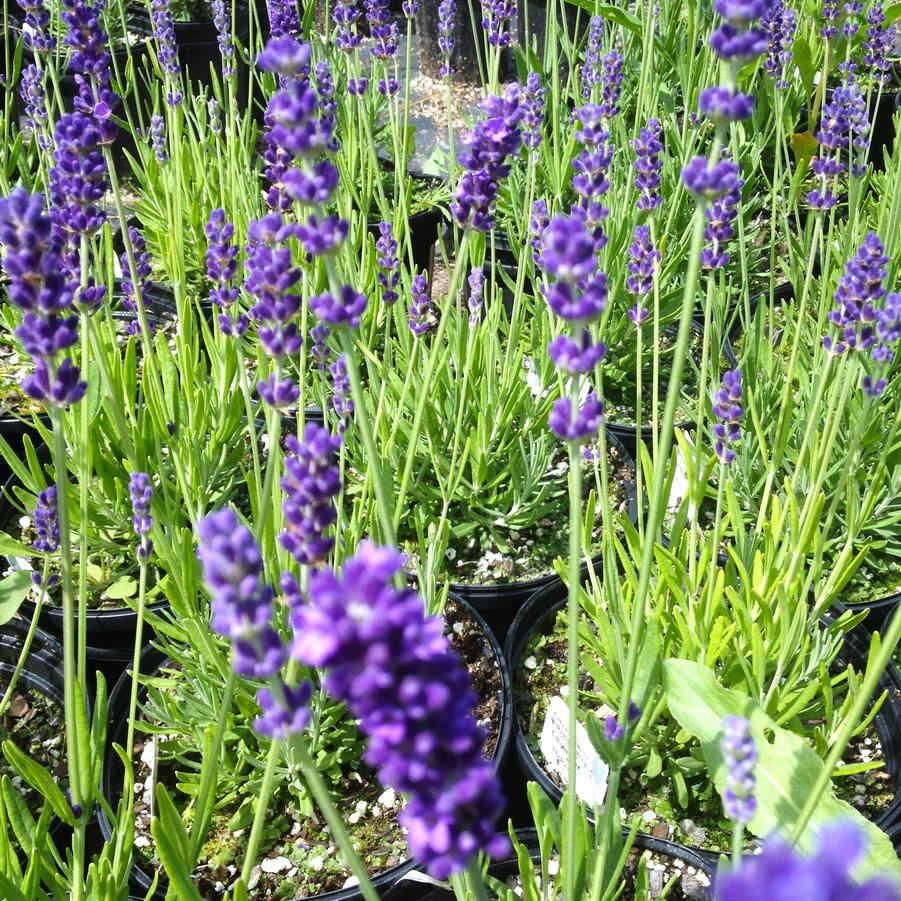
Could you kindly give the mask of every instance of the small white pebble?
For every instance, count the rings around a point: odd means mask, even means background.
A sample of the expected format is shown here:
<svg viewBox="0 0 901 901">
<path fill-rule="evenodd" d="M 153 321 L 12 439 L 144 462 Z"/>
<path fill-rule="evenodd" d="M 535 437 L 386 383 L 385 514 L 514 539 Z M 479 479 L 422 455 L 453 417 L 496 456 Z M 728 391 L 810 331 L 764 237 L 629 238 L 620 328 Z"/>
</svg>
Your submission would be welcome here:
<svg viewBox="0 0 901 901">
<path fill-rule="evenodd" d="M 559 870 L 559 862 L 556 858 L 548 861 L 548 874 L 552 876 L 558 875 Z"/>
<path fill-rule="evenodd" d="M 523 664 L 525 668 L 529 670 L 533 670 L 537 668 L 537 660 L 534 655 L 530 655 L 525 659 Z"/>
<path fill-rule="evenodd" d="M 392 808 L 396 802 L 396 791 L 392 788 L 387 788 L 382 793 L 377 800 L 379 804 L 386 808 Z"/>
<path fill-rule="evenodd" d="M 658 819 L 656 813 L 652 810 L 648 810 L 643 813 L 642 817 L 645 823 L 649 824 L 654 822 Z"/>
<path fill-rule="evenodd" d="M 462 635 L 464 628 L 464 624 L 461 622 L 455 622 L 452 627 L 453 632 L 458 635 Z"/>
<path fill-rule="evenodd" d="M 356 886 L 360 883 L 355 875 L 350 875 L 346 880 L 343 886 L 344 889 L 351 888 Z"/>
<path fill-rule="evenodd" d="M 280 856 L 275 858 L 266 858 L 261 863 L 262 870 L 267 873 L 279 873 L 291 868 L 291 861 L 286 857 Z"/>
<path fill-rule="evenodd" d="M 309 865 L 312 870 L 317 872 L 322 870 L 324 865 L 324 858 L 318 855 L 309 861 Z"/>
</svg>

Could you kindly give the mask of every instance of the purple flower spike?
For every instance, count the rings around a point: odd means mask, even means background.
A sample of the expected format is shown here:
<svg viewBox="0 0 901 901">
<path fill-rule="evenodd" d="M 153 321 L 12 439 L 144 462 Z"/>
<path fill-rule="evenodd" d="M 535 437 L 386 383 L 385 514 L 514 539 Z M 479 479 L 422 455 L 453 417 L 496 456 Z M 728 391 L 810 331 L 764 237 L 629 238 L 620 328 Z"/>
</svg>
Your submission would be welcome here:
<svg viewBox="0 0 901 901">
<path fill-rule="evenodd" d="M 820 832 L 818 852 L 811 858 L 803 858 L 789 845 L 777 839 L 767 842 L 759 855 L 745 857 L 736 869 L 720 867 L 714 885 L 714 901 L 772 901 L 779 898 L 816 899 L 820 901 L 899 901 L 898 888 L 892 880 L 875 876 L 860 885 L 851 874 L 865 852 L 865 839 L 858 826 L 849 821 L 832 823 Z"/>
<path fill-rule="evenodd" d="M 870 231 L 853 259 L 848 261 L 834 296 L 836 306 L 828 315 L 830 323 L 839 330 L 840 336 L 837 342 L 827 335 L 824 339 L 824 347 L 833 353 L 840 354 L 848 350 L 867 350 L 876 342 L 874 327 L 878 316 L 876 306 L 885 294 L 885 282 L 889 260 L 878 235 Z"/>
<path fill-rule="evenodd" d="M 592 439 L 598 432 L 603 414 L 603 404 L 592 391 L 585 399 L 580 409 L 573 416 L 573 407 L 570 398 L 566 397 L 561 398 L 556 401 L 549 417 L 549 426 L 556 436 L 562 440 L 583 443 Z"/>
<path fill-rule="evenodd" d="M 43 72 L 38 66 L 32 64 L 23 68 L 21 75 L 21 82 L 20 95 L 23 102 L 25 123 L 28 131 L 38 134 L 48 122 L 48 116 L 45 99 L 44 77 Z M 37 138 L 42 149 L 50 149 L 45 147 L 43 138 L 39 133 Z"/>
<path fill-rule="evenodd" d="M 217 306 L 224 309 L 233 305 L 238 300 L 239 290 L 234 284 L 238 270 L 237 258 L 238 248 L 234 241 L 234 225 L 226 221 L 224 209 L 213 209 L 205 226 L 205 232 L 208 242 L 205 259 L 207 277 L 214 286 L 209 293 L 210 300 Z"/>
<path fill-rule="evenodd" d="M 230 508 L 224 508 L 207 516 L 197 523 L 198 542 L 197 555 L 204 570 L 204 581 L 211 597 L 211 628 L 219 634 L 232 640 L 250 641 L 270 625 L 274 591 L 263 583 L 263 561 L 258 547 L 249 529 L 239 521 L 236 513 Z"/>
<path fill-rule="evenodd" d="M 516 15 L 517 7 L 517 0 L 481 0 L 483 17 L 481 22 L 483 29 L 487 32 L 489 43 L 493 46 L 501 48 L 509 46 L 510 42 L 509 22 Z"/>
<path fill-rule="evenodd" d="M 399 263 L 397 256 L 398 245 L 393 235 L 391 224 L 387 222 L 380 222 L 379 227 L 380 238 L 376 241 L 377 261 L 379 267 L 378 280 L 382 288 L 382 302 L 388 306 L 392 305 L 400 298 L 397 289 L 400 280 Z"/>
<path fill-rule="evenodd" d="M 54 484 L 39 493 L 33 513 L 33 521 L 37 537 L 32 544 L 35 550 L 46 553 L 55 553 L 59 548 L 59 522 L 57 502 L 57 488 Z"/>
<path fill-rule="evenodd" d="M 34 373 L 22 381 L 22 388 L 30 397 L 51 405 L 64 406 L 77 402 L 85 393 L 88 384 L 80 380 L 80 373 L 69 358 L 59 359 L 59 353 L 72 346 L 77 339 L 77 319 L 61 315 L 72 309 L 75 283 L 68 275 L 68 268 L 60 254 L 60 242 L 54 237 L 52 219 L 45 214 L 42 195 L 30 195 L 23 188 L 18 188 L 0 202 L 0 242 L 4 249 L 3 263 L 8 279 L 7 291 L 10 300 L 26 313 L 16 332 L 29 352 L 36 357 Z"/>
<path fill-rule="evenodd" d="M 552 311 L 563 319 L 574 324 L 584 324 L 599 318 L 605 307 L 608 295 L 607 273 L 599 272 L 576 285 L 566 282 L 557 282 L 544 289 L 545 298 Z"/>
<path fill-rule="evenodd" d="M 704 234 L 705 240 L 710 243 L 701 252 L 701 267 L 706 270 L 714 270 L 723 268 L 729 263 L 730 255 L 723 248 L 732 239 L 734 232 L 733 223 L 738 213 L 738 206 L 741 200 L 741 190 L 744 184 L 743 180 L 738 179 L 730 191 L 714 200 L 705 211 L 707 222 Z"/>
<path fill-rule="evenodd" d="M 649 212 L 661 207 L 662 199 L 660 192 L 663 148 L 661 143 L 662 129 L 658 119 L 652 118 L 648 122 L 646 127 L 641 129 L 633 145 L 637 157 L 633 165 L 636 172 L 634 184 L 640 195 L 636 204 L 638 209 L 644 212 Z"/>
<path fill-rule="evenodd" d="M 342 490 L 336 456 L 341 444 L 341 438 L 330 434 L 329 430 L 312 423 L 307 423 L 302 442 L 290 434 L 286 440 L 288 454 L 285 459 L 286 473 L 280 484 L 286 495 L 282 505 L 286 529 L 279 538 L 281 544 L 299 564 L 317 566 L 325 562 L 334 544 L 334 538 L 325 536 L 325 530 L 336 521 L 335 499 Z"/>
<path fill-rule="evenodd" d="M 235 54 L 229 13 L 226 7 L 225 0 L 211 0 L 211 10 L 213 14 L 213 20 L 217 33 L 217 38 L 222 60 L 222 75 L 227 78 L 234 74 L 234 60 Z"/>
<path fill-rule="evenodd" d="M 49 29 L 51 17 L 49 12 L 40 0 L 17 0 L 18 4 L 25 13 L 24 22 L 25 27 L 22 32 L 24 46 L 36 53 L 48 54 L 54 51 L 57 45 L 56 38 L 51 34 Z"/>
<path fill-rule="evenodd" d="M 723 24 L 711 35 L 710 45 L 716 55 L 740 68 L 754 60 L 766 51 L 768 46 L 768 34 L 761 28 L 754 28 L 747 30 L 740 30 L 729 24 Z"/>
<path fill-rule="evenodd" d="M 777 89 L 784 90 L 790 86 L 786 76 L 792 57 L 792 51 L 797 23 L 797 14 L 795 10 L 785 6 L 782 0 L 775 0 L 762 17 L 761 24 L 768 36 L 767 56 L 764 64 L 767 75 L 774 80 Z"/>
<path fill-rule="evenodd" d="M 863 47 L 864 51 L 863 62 L 870 69 L 877 84 L 885 86 L 891 81 L 891 63 L 890 58 L 894 52 L 894 41 L 892 29 L 885 25 L 886 16 L 881 3 L 877 2 L 873 4 L 867 16 L 867 25 Z"/>
<path fill-rule="evenodd" d="M 546 91 L 542 85 L 540 75 L 536 72 L 530 72 L 527 78 L 522 100 L 523 116 L 523 144 L 531 150 L 537 150 L 541 143 Z"/>
<path fill-rule="evenodd" d="M 740 170 L 738 165 L 729 160 L 723 159 L 710 165 L 705 157 L 695 156 L 682 170 L 682 179 L 687 189 L 695 196 L 710 201 L 733 190 L 738 182 Z"/>
<path fill-rule="evenodd" d="M 151 147 L 155 157 L 161 165 L 167 163 L 169 158 L 166 149 L 166 138 L 165 119 L 159 115 L 152 115 L 150 121 L 150 127 Z"/>
<path fill-rule="evenodd" d="M 411 298 L 408 323 L 411 331 L 416 338 L 423 337 L 433 326 L 434 306 L 429 296 L 427 277 L 423 274 L 418 274 L 413 277 L 411 288 Z"/>
<path fill-rule="evenodd" d="M 273 38 L 278 38 L 284 36 L 299 38 L 301 31 L 301 25 L 296 0 L 268 0 L 267 9 L 270 25 L 270 33 Z"/>
<path fill-rule="evenodd" d="M 490 96 L 479 105 L 483 116 L 463 139 L 465 148 L 459 160 L 465 171 L 454 193 L 451 205 L 451 213 L 457 226 L 487 233 L 493 226 L 493 210 L 498 188 L 498 181 L 510 172 L 507 157 L 517 152 L 522 141 L 521 122 L 523 114 L 517 85 L 510 85 L 503 96 Z"/>
<path fill-rule="evenodd" d="M 338 32 L 335 39 L 335 43 L 338 49 L 345 53 L 350 53 L 360 45 L 361 38 L 356 29 L 356 24 L 361 14 L 359 7 L 353 0 L 336 0 L 332 15 L 334 21 L 338 27 Z"/>
<path fill-rule="evenodd" d="M 602 100 L 600 105 L 603 115 L 609 119 L 615 117 L 620 111 L 618 104 L 621 93 L 621 88 L 623 77 L 623 59 L 620 53 L 614 50 L 604 56 L 601 61 L 602 73 Z"/>
<path fill-rule="evenodd" d="M 171 12 L 169 0 L 151 0 L 151 9 L 153 25 L 153 35 L 157 43 L 157 58 L 160 66 L 166 76 L 174 79 L 178 77 L 181 71 L 177 55 L 174 20 Z M 168 101 L 171 106 L 176 106 L 180 103 L 182 98 L 180 92 L 169 92 Z"/>
<path fill-rule="evenodd" d="M 660 252 L 654 248 L 651 238 L 651 231 L 649 226 L 636 226 L 633 233 L 633 241 L 629 249 L 629 261 L 627 265 L 630 274 L 626 281 L 626 288 L 629 293 L 640 297 L 647 294 L 652 290 L 654 277 L 660 260 Z"/>
<path fill-rule="evenodd" d="M 307 726 L 310 716 L 309 705 L 312 695 L 312 686 L 305 680 L 295 689 L 282 682 L 280 688 L 281 698 L 277 700 L 269 689 L 263 688 L 258 691 L 256 698 L 262 714 L 254 721 L 254 730 L 259 734 L 274 739 L 285 741 L 293 735 L 301 734 Z"/>
<path fill-rule="evenodd" d="M 313 327 L 310 332 L 310 336 L 312 340 L 310 351 L 311 356 L 318 370 L 323 373 L 326 370 L 331 352 L 327 342 L 332 331 L 325 324 L 320 322 Z"/>
<path fill-rule="evenodd" d="M 352 395 L 352 388 L 346 366 L 346 360 L 344 354 L 340 354 L 329 368 L 333 384 L 333 393 L 332 404 L 339 421 L 337 431 L 339 435 L 344 435 L 348 429 L 354 410 L 354 403 Z"/>
<path fill-rule="evenodd" d="M 145 473 L 137 472 L 131 474 L 129 484 L 129 492 L 133 513 L 133 526 L 139 542 L 136 552 L 139 562 L 146 561 L 153 549 L 153 543 L 149 537 L 150 530 L 152 526 L 151 507 L 153 492 L 149 476 Z"/>
<path fill-rule="evenodd" d="M 479 321 L 483 304 L 483 299 L 485 279 L 485 274 L 483 268 L 473 266 L 468 277 L 469 293 L 468 305 L 469 309 L 469 324 L 474 327 Z"/>
<path fill-rule="evenodd" d="M 725 814 L 734 822 L 744 824 L 750 823 L 756 809 L 754 766 L 757 760 L 756 746 L 750 732 L 750 724 L 746 718 L 731 715 L 725 717 L 723 723 L 724 735 L 720 743 L 720 748 L 724 758 L 727 770 L 723 799 Z"/>
<path fill-rule="evenodd" d="M 716 454 L 722 463 L 729 464 L 734 460 L 735 452 L 732 446 L 740 442 L 740 431 L 739 424 L 743 415 L 742 401 L 742 373 L 740 368 L 723 374 L 721 386 L 714 396 L 713 413 L 718 421 L 713 426 Z"/>
<path fill-rule="evenodd" d="M 441 0 L 438 9 L 438 46 L 445 59 L 439 74 L 443 77 L 450 78 L 455 74 L 450 61 L 454 50 L 455 44 L 456 12 L 456 0 Z"/>
<path fill-rule="evenodd" d="M 343 285 L 340 289 L 337 297 L 330 293 L 326 293 L 310 298 L 309 302 L 310 308 L 318 318 L 330 326 L 345 326 L 354 329 L 359 327 L 362 315 L 367 305 L 367 298 L 348 285 Z"/>
<path fill-rule="evenodd" d="M 614 743 L 619 741 L 623 736 L 625 731 L 623 726 L 619 724 L 616 716 L 611 714 L 605 718 L 604 727 L 605 737 L 608 742 Z"/>
<path fill-rule="evenodd" d="M 472 714 L 475 699 L 467 673 L 443 635 L 441 619 L 426 616 L 422 599 L 411 589 L 394 585 L 405 559 L 392 548 L 376 546 L 365 540 L 340 573 L 328 570 L 311 575 L 308 604 L 294 603 L 290 616 L 295 638 L 290 652 L 304 664 L 324 670 L 323 687 L 331 696 L 344 702 L 368 739 L 365 761 L 377 770 L 380 782 L 408 795 L 399 821 L 407 831 L 410 850 L 434 878 L 443 879 L 463 869 L 479 850 L 495 856 L 508 850 L 507 840 L 496 837 L 494 823 L 503 806 L 499 782 L 483 755 L 484 735 Z"/>
<path fill-rule="evenodd" d="M 547 204 L 544 200 L 538 199 L 533 202 L 529 223 L 529 243 L 533 251 L 532 258 L 535 264 L 542 267 L 544 266 L 541 254 L 544 233 L 550 221 Z"/>
</svg>

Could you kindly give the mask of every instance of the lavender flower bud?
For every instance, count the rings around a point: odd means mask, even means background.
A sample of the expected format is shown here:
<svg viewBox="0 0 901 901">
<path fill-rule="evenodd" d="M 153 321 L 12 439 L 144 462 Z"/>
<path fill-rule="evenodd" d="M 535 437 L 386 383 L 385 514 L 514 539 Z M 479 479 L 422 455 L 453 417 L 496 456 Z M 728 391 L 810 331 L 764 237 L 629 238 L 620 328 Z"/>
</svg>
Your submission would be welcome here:
<svg viewBox="0 0 901 901">
<path fill-rule="evenodd" d="M 558 215 L 552 219 L 545 230 L 541 240 L 541 254 L 543 268 L 555 278 L 568 283 L 575 283 L 593 274 L 597 268 L 596 242 L 587 230 L 584 221 L 578 217 Z"/>
<path fill-rule="evenodd" d="M 310 716 L 309 705 L 312 695 L 312 686 L 305 680 L 295 689 L 281 682 L 281 697 L 278 701 L 267 688 L 258 689 L 256 700 L 261 709 L 261 714 L 254 722 L 253 727 L 257 734 L 284 741 L 294 735 L 302 733 L 308 724 Z"/>
<path fill-rule="evenodd" d="M 629 249 L 629 260 L 627 267 L 630 274 L 626 281 L 626 288 L 629 293 L 640 297 L 647 294 L 652 290 L 654 277 L 660 260 L 660 252 L 655 249 L 652 242 L 650 227 L 646 226 L 636 226 L 633 233 L 633 241 Z"/>
<path fill-rule="evenodd" d="M 57 45 L 56 38 L 50 33 L 49 28 L 51 16 L 40 0 L 16 0 L 25 13 L 23 33 L 23 43 L 27 48 L 35 53 L 48 54 L 55 50 Z"/>
<path fill-rule="evenodd" d="M 743 415 L 742 401 L 742 373 L 740 368 L 723 374 L 721 386 L 714 396 L 713 413 L 718 422 L 713 425 L 716 455 L 723 464 L 729 464 L 734 460 L 735 452 L 732 446 L 740 442 L 740 431 L 739 424 Z"/>
<path fill-rule="evenodd" d="M 418 274 L 413 277 L 411 288 L 411 298 L 408 321 L 411 331 L 416 338 L 423 337 L 433 326 L 433 319 L 434 307 L 428 293 L 428 283 L 425 274 Z"/>
<path fill-rule="evenodd" d="M 724 734 L 720 747 L 727 769 L 725 789 L 723 795 L 724 809 L 727 816 L 736 823 L 747 824 L 752 818 L 756 809 L 756 799 L 754 795 L 755 781 L 753 770 L 757 760 L 757 750 L 750 732 L 750 724 L 746 718 L 731 715 L 725 717 L 723 722 Z"/>
<path fill-rule="evenodd" d="M 440 71 L 440 76 L 450 78 L 454 73 L 450 61 L 455 45 L 455 34 L 456 4 L 455 0 L 442 0 L 438 8 L 438 46 L 446 61 Z"/>
<path fill-rule="evenodd" d="M 738 206 L 741 200 L 741 190 L 745 182 L 739 178 L 729 192 L 714 199 L 705 211 L 707 223 L 704 236 L 709 245 L 702 250 L 700 261 L 703 269 L 712 270 L 724 268 L 730 260 L 730 255 L 723 248 L 730 241 L 734 234 L 733 224 L 738 212 Z"/>
<path fill-rule="evenodd" d="M 222 75 L 227 78 L 234 74 L 234 58 L 235 54 L 229 14 L 224 0 L 211 0 L 211 7 L 214 25 L 217 31 L 217 38 L 222 60 Z"/>
<path fill-rule="evenodd" d="M 208 242 L 205 259 L 207 279 L 215 286 L 210 289 L 209 296 L 212 303 L 221 308 L 228 308 L 235 303 L 239 295 L 239 290 L 234 284 L 237 274 L 237 259 L 238 247 L 233 243 L 234 226 L 225 220 L 225 211 L 219 208 L 211 211 L 209 218 L 205 226 L 205 232 Z"/>
<path fill-rule="evenodd" d="M 32 132 L 39 132 L 48 122 L 48 116 L 45 103 L 45 94 L 43 72 L 38 66 L 32 64 L 22 68 L 20 94 L 23 102 L 25 123 L 28 130 Z M 39 135 L 38 141 L 43 140 Z"/>
<path fill-rule="evenodd" d="M 334 363 L 329 367 L 333 382 L 333 395 L 332 402 L 335 412 L 339 418 L 339 424 L 337 429 L 338 435 L 345 435 L 354 411 L 354 405 L 350 380 L 347 370 L 344 354 L 340 354 Z"/>
<path fill-rule="evenodd" d="M 147 298 L 151 287 L 151 267 L 150 256 L 147 252 L 143 237 L 134 227 L 128 226 L 128 239 L 131 244 L 136 273 L 139 283 L 137 291 L 131 277 L 130 267 L 127 250 L 120 255 L 120 263 L 123 272 L 122 285 L 122 308 L 133 313 L 138 310 L 138 290 L 143 301 Z M 127 334 L 137 334 L 140 329 L 139 323 L 135 319 L 126 326 Z"/>
<path fill-rule="evenodd" d="M 335 43 L 338 49 L 345 53 L 350 53 L 360 45 L 361 39 L 356 29 L 356 23 L 360 16 L 360 10 L 354 0 L 336 0 L 332 15 L 335 22 L 338 27 L 338 33 L 335 39 Z"/>
<path fill-rule="evenodd" d="M 403 557 L 393 549 L 362 542 L 355 557 L 345 562 L 341 575 L 329 570 L 312 574 L 309 604 L 293 606 L 291 617 L 294 635 L 291 653 L 306 665 L 324 669 L 323 688 L 335 698 L 344 701 L 369 741 L 365 759 L 377 771 L 380 781 L 409 796 L 399 821 L 407 831 L 410 850 L 433 877 L 443 879 L 461 870 L 479 849 L 493 855 L 505 852 L 507 840 L 494 837 L 494 821 L 502 807 L 499 782 L 483 756 L 484 735 L 471 713 L 475 700 L 466 671 L 444 638 L 440 619 L 426 617 L 422 600 L 411 589 L 395 587 L 394 577 L 403 567 Z"/>
<path fill-rule="evenodd" d="M 526 86 L 522 97 L 523 120 L 523 142 L 530 150 L 537 150 L 541 143 L 545 100 L 545 90 L 541 83 L 540 75 L 536 72 L 530 72 L 527 77 Z"/>
<path fill-rule="evenodd" d="M 581 339 L 575 340 L 562 334 L 549 343 L 548 354 L 557 368 L 571 375 L 589 373 L 602 361 L 607 348 L 603 342 L 594 343 L 588 330 L 584 329 L 581 334 Z"/>
<path fill-rule="evenodd" d="M 700 198 L 707 200 L 712 200 L 733 190 L 738 182 L 740 170 L 738 165 L 729 160 L 722 159 L 710 165 L 705 157 L 695 156 L 682 170 L 682 179 L 689 192 Z"/>
<path fill-rule="evenodd" d="M 312 342 L 310 349 L 310 355 L 320 372 L 325 372 L 330 355 L 330 349 L 327 343 L 331 333 L 330 329 L 325 324 L 320 322 L 315 325 L 310 331 L 310 335 Z"/>
<path fill-rule="evenodd" d="M 387 222 L 380 222 L 379 227 L 380 238 L 376 241 L 377 261 L 379 267 L 378 280 L 382 288 L 382 301 L 387 306 L 393 305 L 397 300 L 399 296 L 397 289 L 400 280 L 399 263 L 397 256 L 398 243 L 393 236 L 391 224 Z"/>
<path fill-rule="evenodd" d="M 274 38 L 285 36 L 298 39 L 302 30 L 295 0 L 268 0 L 267 11 L 270 23 L 270 35 Z"/>
<path fill-rule="evenodd" d="M 484 270 L 480 267 L 472 267 L 468 276 L 469 294 L 468 303 L 469 311 L 469 324 L 474 327 L 479 320 L 483 303 L 483 299 L 485 279 Z"/>
<path fill-rule="evenodd" d="M 637 174 L 633 184 L 640 194 L 636 205 L 639 210 L 649 212 L 659 208 L 663 202 L 660 192 L 662 164 L 662 145 L 661 140 L 662 130 L 658 119 L 652 118 L 648 122 L 646 127 L 641 129 L 633 144 L 636 156 L 633 166 Z"/>
<path fill-rule="evenodd" d="M 274 373 L 266 380 L 262 380 L 257 383 L 257 391 L 262 400 L 269 406 L 283 414 L 288 412 L 299 400 L 300 388 L 289 378 L 280 378 Z"/>
<path fill-rule="evenodd" d="M 250 640 L 269 626 L 272 614 L 273 590 L 263 582 L 263 562 L 259 549 L 248 528 L 239 522 L 237 515 L 231 508 L 224 508 L 201 519 L 196 526 L 199 539 L 197 555 L 203 567 L 205 584 L 211 596 L 211 629 L 230 640 Z"/>
<path fill-rule="evenodd" d="M 59 548 L 60 535 L 56 485 L 52 485 L 39 493 L 33 513 L 33 521 L 37 537 L 32 544 L 35 550 L 46 553 L 55 553 Z"/>
<path fill-rule="evenodd" d="M 159 115 L 152 115 L 150 123 L 151 146 L 154 154 L 157 160 L 160 164 L 165 164 L 169 158 L 166 149 L 166 142 L 165 119 Z"/>
<path fill-rule="evenodd" d="M 129 493 L 132 505 L 134 529 L 139 541 L 136 552 L 139 562 L 146 561 L 153 549 L 153 542 L 148 538 L 152 526 L 151 507 L 153 492 L 149 476 L 145 473 L 137 472 L 131 474 L 129 484 Z"/>
<path fill-rule="evenodd" d="M 501 48 L 509 46 L 510 41 L 509 22 L 516 15 L 517 5 L 516 0 L 481 0 L 483 17 L 481 22 L 483 29 L 488 33 L 488 42 L 493 46 Z"/>
<path fill-rule="evenodd" d="M 591 97 L 593 87 L 601 82 L 600 60 L 604 33 L 604 19 L 600 16 L 592 16 L 590 21 L 584 61 L 581 68 L 580 76 L 582 88 L 582 96 L 587 102 Z"/>
<path fill-rule="evenodd" d="M 841 354 L 848 350 L 868 350 L 875 342 L 874 326 L 877 319 L 876 303 L 886 294 L 885 283 L 889 259 L 877 233 L 869 232 L 853 259 L 848 261 L 835 293 L 835 307 L 828 315 L 829 322 L 839 330 L 840 338 L 835 342 L 830 335 L 823 338 L 825 348 L 835 354 Z"/>
<path fill-rule="evenodd" d="M 775 81 L 775 87 L 779 90 L 785 90 L 790 86 L 786 78 L 787 68 L 792 59 L 792 51 L 797 23 L 797 14 L 795 10 L 785 6 L 782 0 L 775 0 L 762 17 L 761 24 L 768 36 L 767 56 L 764 64 L 767 75 Z"/>
<path fill-rule="evenodd" d="M 151 0 L 151 10 L 153 25 L 153 35 L 157 43 L 157 57 L 160 67 L 167 76 L 175 79 L 181 71 L 177 56 L 174 20 L 171 11 L 169 0 Z"/>
<path fill-rule="evenodd" d="M 325 530 L 336 521 L 335 499 L 342 489 L 336 457 L 342 438 L 330 434 L 328 430 L 313 423 L 307 423 L 302 442 L 291 434 L 285 439 L 289 454 L 285 458 L 285 475 L 280 484 L 286 495 L 282 505 L 286 530 L 278 537 L 281 544 L 299 564 L 316 566 L 325 562 L 334 544 L 334 538 L 325 536 Z"/>
<path fill-rule="evenodd" d="M 543 268 L 544 264 L 541 253 L 545 231 L 550 223 L 550 219 L 546 202 L 542 198 L 533 202 L 529 223 L 529 242 L 533 252 L 532 257 L 534 263 Z"/>
<path fill-rule="evenodd" d="M 621 54 L 614 50 L 604 56 L 601 61 L 602 71 L 602 100 L 600 105 L 603 115 L 608 119 L 616 116 L 620 110 L 618 104 L 621 93 L 621 88 L 623 77 L 623 60 Z"/>
</svg>

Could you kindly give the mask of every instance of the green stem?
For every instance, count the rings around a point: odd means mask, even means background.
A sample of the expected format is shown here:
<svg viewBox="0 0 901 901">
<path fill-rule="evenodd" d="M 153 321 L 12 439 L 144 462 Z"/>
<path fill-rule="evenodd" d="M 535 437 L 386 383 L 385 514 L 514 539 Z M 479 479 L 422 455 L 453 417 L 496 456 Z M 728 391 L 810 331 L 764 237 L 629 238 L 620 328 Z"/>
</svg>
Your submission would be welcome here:
<svg viewBox="0 0 901 901">
<path fill-rule="evenodd" d="M 358 889 L 366 901 L 379 901 L 378 896 L 360 859 L 354 848 L 342 818 L 336 807 L 327 787 L 312 758 L 306 745 L 301 736 L 293 736 L 291 747 L 299 762 L 311 793 L 331 830 L 332 836 L 343 855 L 345 862 L 358 881 Z"/>
<path fill-rule="evenodd" d="M 581 464 L 578 441 L 569 441 L 569 531 L 568 588 L 567 612 L 568 766 L 565 818 L 566 822 L 566 832 L 570 837 L 575 836 L 580 807 L 576 791 L 577 761 L 576 757 L 579 667 L 579 605 L 582 515 Z M 566 885 L 576 886 L 579 862 L 575 854 L 567 854 L 566 859 Z M 574 376 L 571 385 L 571 400 L 574 410 L 578 408 L 580 379 Z"/>
<path fill-rule="evenodd" d="M 279 740 L 273 740 L 268 753 L 262 782 L 257 800 L 253 822 L 246 850 L 241 874 L 241 878 L 245 885 L 249 882 L 250 877 L 258 852 L 264 824 L 270 815 L 269 802 L 273 789 L 275 774 L 275 770 L 281 755 L 283 743 Z"/>
<path fill-rule="evenodd" d="M 140 665 L 146 596 L 147 565 L 146 560 L 141 560 L 139 570 L 139 589 L 136 627 L 133 653 L 131 687 L 126 746 L 126 752 L 131 755 L 134 744 L 135 718 L 137 706 L 137 696 L 140 673 Z M 130 786 L 126 784 L 123 788 L 123 796 L 133 798 L 133 793 L 128 790 Z"/>
</svg>

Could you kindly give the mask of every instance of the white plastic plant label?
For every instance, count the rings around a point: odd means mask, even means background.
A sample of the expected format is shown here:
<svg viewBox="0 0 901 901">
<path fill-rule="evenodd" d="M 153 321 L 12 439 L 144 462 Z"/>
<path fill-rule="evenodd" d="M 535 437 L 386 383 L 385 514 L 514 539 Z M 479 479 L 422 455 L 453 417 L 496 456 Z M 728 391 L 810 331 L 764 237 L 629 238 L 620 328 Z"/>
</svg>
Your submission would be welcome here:
<svg viewBox="0 0 901 901">
<path fill-rule="evenodd" d="M 585 728 L 580 722 L 576 725 L 576 795 L 590 807 L 601 806 L 606 795 L 609 767 L 601 758 L 591 743 Z M 555 696 L 550 701 L 540 738 L 540 746 L 547 768 L 558 776 L 565 786 L 568 776 L 568 706 L 560 696 Z"/>
</svg>

